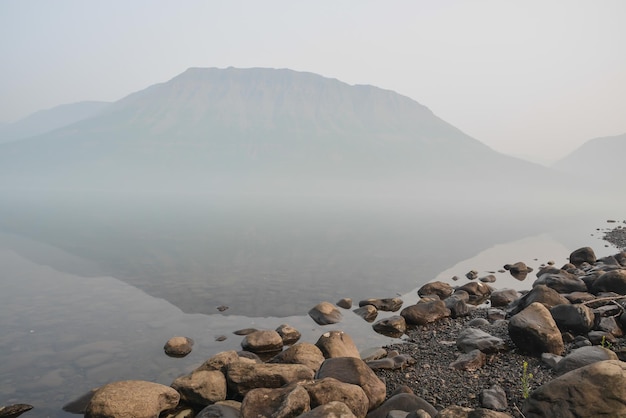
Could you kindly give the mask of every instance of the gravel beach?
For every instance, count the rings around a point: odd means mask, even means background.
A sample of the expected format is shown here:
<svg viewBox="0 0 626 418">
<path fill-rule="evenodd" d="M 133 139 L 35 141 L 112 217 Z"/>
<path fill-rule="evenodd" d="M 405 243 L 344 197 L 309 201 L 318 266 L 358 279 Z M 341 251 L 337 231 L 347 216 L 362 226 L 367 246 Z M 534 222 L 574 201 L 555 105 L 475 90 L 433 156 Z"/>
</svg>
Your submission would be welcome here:
<svg viewBox="0 0 626 418">
<path fill-rule="evenodd" d="M 522 379 L 524 363 L 528 363 L 527 372 L 531 374 L 529 387 L 531 391 L 556 377 L 555 372 L 538 357 L 533 357 L 522 353 L 516 348 L 509 335 L 506 322 L 488 318 L 488 324 L 476 327 L 504 340 L 511 350 L 489 356 L 485 366 L 475 371 L 463 371 L 454 369 L 448 366 L 456 360 L 460 352 L 456 346 L 456 339 L 461 331 L 470 326 L 469 323 L 477 318 L 487 319 L 489 307 L 476 308 L 469 316 L 455 319 L 448 318 L 423 326 L 408 329 L 406 342 L 392 345 L 385 348 L 413 357 L 416 363 L 401 370 L 376 370 L 377 375 L 386 382 L 389 395 L 405 386 L 440 410 L 451 405 L 457 405 L 472 408 L 481 407 L 480 392 L 497 384 L 505 391 L 509 406 L 502 411 L 517 417 L 523 417 L 520 411 L 523 400 L 523 386 Z M 605 234 L 604 239 L 622 250 L 626 249 L 626 228 L 619 224 L 615 228 Z M 610 347 L 619 354 L 626 350 L 624 339 L 620 338 Z M 565 344 L 567 354 L 574 348 L 571 342 Z"/>
<path fill-rule="evenodd" d="M 606 233 L 603 239 L 609 242 L 622 250 L 626 250 L 626 226 L 619 225 L 607 233 Z M 621 223 L 626 224 L 626 220 Z"/>
</svg>

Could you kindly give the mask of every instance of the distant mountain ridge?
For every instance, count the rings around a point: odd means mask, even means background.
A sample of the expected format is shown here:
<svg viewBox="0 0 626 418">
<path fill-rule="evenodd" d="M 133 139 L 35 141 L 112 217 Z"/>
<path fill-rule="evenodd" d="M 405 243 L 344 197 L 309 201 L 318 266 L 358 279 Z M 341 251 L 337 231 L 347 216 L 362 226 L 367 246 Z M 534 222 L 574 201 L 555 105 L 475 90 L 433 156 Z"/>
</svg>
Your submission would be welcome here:
<svg viewBox="0 0 626 418">
<path fill-rule="evenodd" d="M 434 115 L 428 108 L 405 96 L 372 86 L 348 84 L 311 73 L 282 69 L 192 68 L 166 82 L 154 85 L 107 106 L 95 116 L 38 136 L 0 146 L 0 187 L 45 187 L 111 189 L 128 187 L 178 190 L 182 188 L 202 189 L 242 187 L 293 187 L 313 183 L 336 184 L 343 182 L 379 183 L 384 184 L 443 181 L 451 184 L 464 181 L 469 183 L 494 182 L 514 186 L 516 181 L 544 181 L 552 175 L 548 169 L 498 153 Z"/>
<path fill-rule="evenodd" d="M 588 141 L 568 155 L 554 164 L 553 167 L 560 171 L 576 176 L 589 178 L 597 182 L 614 181 L 621 183 L 626 176 L 626 165 L 624 161 L 626 157 L 626 133 L 620 135 L 595 138 Z"/>
<path fill-rule="evenodd" d="M 0 143 L 18 140 L 38 135 L 72 124 L 76 122 L 96 115 L 108 106 L 110 102 L 92 101 L 84 101 L 80 102 L 56 106 L 50 109 L 41 110 L 30 115 L 13 123 L 0 125 Z"/>
</svg>

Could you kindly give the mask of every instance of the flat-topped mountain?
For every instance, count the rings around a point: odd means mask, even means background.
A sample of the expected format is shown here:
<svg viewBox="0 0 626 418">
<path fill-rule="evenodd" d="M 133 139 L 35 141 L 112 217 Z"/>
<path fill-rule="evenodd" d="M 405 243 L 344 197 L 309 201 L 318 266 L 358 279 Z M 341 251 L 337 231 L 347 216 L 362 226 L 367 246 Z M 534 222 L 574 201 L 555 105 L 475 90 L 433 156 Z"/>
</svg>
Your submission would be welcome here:
<svg viewBox="0 0 626 418">
<path fill-rule="evenodd" d="M 519 182 L 545 182 L 552 174 L 548 169 L 497 153 L 436 116 L 426 107 L 409 98 L 391 91 L 365 85 L 351 85 L 314 74 L 282 69 L 192 68 L 167 82 L 151 86 L 113 103 L 94 116 L 47 133 L 0 146 L 0 187 L 108 189 L 130 188 L 178 190 L 182 189 L 207 190 L 238 188 L 286 188 L 296 190 L 314 184 L 318 187 L 357 184 L 386 188 L 400 184 L 444 182 L 477 185 L 485 183 L 515 185 Z"/>
<path fill-rule="evenodd" d="M 621 183 L 626 176 L 626 165 L 623 160 L 626 156 L 626 134 L 604 137 L 592 139 L 586 142 L 576 150 L 554 164 L 553 168 L 572 175 L 587 178 L 596 182 L 616 181 Z"/>
<path fill-rule="evenodd" d="M 96 115 L 108 106 L 111 103 L 98 101 L 84 101 L 75 103 L 61 105 L 48 109 L 36 112 L 14 123 L 0 125 L 0 143 L 18 140 L 38 135 L 72 124 L 76 122 Z"/>
</svg>

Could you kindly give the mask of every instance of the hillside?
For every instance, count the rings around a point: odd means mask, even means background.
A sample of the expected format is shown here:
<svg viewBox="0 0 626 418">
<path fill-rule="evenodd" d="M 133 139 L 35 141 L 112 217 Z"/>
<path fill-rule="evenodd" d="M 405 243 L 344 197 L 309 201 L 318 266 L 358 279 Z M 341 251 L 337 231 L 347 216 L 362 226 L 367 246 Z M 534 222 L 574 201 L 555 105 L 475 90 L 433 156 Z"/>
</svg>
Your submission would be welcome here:
<svg viewBox="0 0 626 418">
<path fill-rule="evenodd" d="M 95 116 L 42 135 L 0 146 L 0 187 L 15 188 L 205 190 L 314 189 L 320 190 L 336 187 L 352 190 L 356 184 L 369 188 L 409 187 L 417 182 L 421 184 L 470 185 L 490 184 L 495 187 L 512 187 L 549 182 L 552 174 L 548 169 L 497 153 L 436 116 L 426 107 L 409 98 L 391 91 L 364 85 L 351 85 L 314 74 L 282 69 L 208 69 L 192 68 L 167 82 L 151 86 L 111 104 Z"/>
<path fill-rule="evenodd" d="M 106 102 L 88 101 L 61 105 L 52 108 L 36 112 L 14 123 L 0 125 L 0 143 L 18 140 L 42 134 L 74 123 L 81 120 L 95 116 L 110 104 Z"/>
<path fill-rule="evenodd" d="M 626 155 L 626 134 L 616 136 L 604 137 L 592 139 L 586 142 L 580 147 L 553 165 L 553 169 L 576 176 L 583 177 L 595 182 L 619 181 L 620 183 L 626 176 L 626 164 L 624 164 L 624 159 Z"/>
</svg>

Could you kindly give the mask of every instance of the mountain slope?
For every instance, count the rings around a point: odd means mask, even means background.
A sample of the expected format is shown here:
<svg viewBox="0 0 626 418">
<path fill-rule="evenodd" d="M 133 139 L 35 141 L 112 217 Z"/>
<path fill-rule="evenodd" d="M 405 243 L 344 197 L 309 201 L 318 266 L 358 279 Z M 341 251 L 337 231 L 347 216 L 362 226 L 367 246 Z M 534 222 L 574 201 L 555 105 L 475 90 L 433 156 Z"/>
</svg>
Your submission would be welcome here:
<svg viewBox="0 0 626 418">
<path fill-rule="evenodd" d="M 0 146 L 0 187 L 44 187 L 108 189 L 129 188 L 178 190 L 191 189 L 287 187 L 293 189 L 312 185 L 377 184 L 381 187 L 419 181 L 476 184 L 488 182 L 513 186 L 520 182 L 544 181 L 553 174 L 542 167 L 499 154 L 436 116 L 427 108 L 407 97 L 372 86 L 352 85 L 310 73 L 271 69 L 203 69 L 193 68 L 170 80 L 130 95 L 109 106 L 96 116 L 36 137 Z"/>
<path fill-rule="evenodd" d="M 60 105 L 53 108 L 36 112 L 16 122 L 0 126 L 0 143 L 18 140 L 45 133 L 96 115 L 108 106 L 110 103 L 106 102 L 92 101 L 85 101 L 76 103 Z"/>
<path fill-rule="evenodd" d="M 554 168 L 565 173 L 588 178 L 596 182 L 602 182 L 616 180 L 621 182 L 626 176 L 626 164 L 624 164 L 624 158 L 626 155 L 626 134 L 616 136 L 604 137 L 592 139 L 586 142 L 576 150 L 554 164 Z"/>
</svg>

